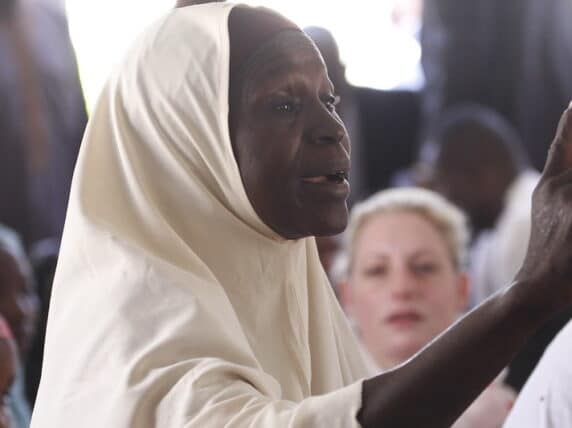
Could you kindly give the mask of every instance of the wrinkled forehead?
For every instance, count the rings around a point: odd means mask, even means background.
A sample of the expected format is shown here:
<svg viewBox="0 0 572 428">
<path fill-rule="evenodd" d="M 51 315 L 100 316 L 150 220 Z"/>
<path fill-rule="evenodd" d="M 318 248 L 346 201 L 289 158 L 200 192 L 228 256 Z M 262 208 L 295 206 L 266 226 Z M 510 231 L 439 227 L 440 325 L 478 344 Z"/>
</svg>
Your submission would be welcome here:
<svg viewBox="0 0 572 428">
<path fill-rule="evenodd" d="M 279 33 L 260 48 L 244 65 L 237 80 L 249 85 L 256 84 L 275 79 L 280 79 L 300 73 L 311 73 L 327 75 L 326 66 L 320 53 L 313 42 L 304 33 L 289 30 Z"/>
<path fill-rule="evenodd" d="M 231 74 L 242 68 L 245 62 L 259 49 L 276 35 L 284 31 L 289 30 L 301 31 L 298 26 L 284 17 L 269 9 L 248 7 L 243 5 L 238 5 L 232 9 L 228 18 L 228 27 L 230 47 L 230 70 Z"/>
<path fill-rule="evenodd" d="M 240 92 L 245 81 L 252 81 L 267 76 L 288 73 L 300 66 L 302 62 L 308 61 L 316 63 L 318 67 L 323 67 L 321 56 L 314 44 L 297 25 L 280 15 L 268 9 L 248 7 L 239 5 L 231 11 L 228 22 L 230 53 L 229 81 L 231 92 L 236 94 Z"/>
</svg>

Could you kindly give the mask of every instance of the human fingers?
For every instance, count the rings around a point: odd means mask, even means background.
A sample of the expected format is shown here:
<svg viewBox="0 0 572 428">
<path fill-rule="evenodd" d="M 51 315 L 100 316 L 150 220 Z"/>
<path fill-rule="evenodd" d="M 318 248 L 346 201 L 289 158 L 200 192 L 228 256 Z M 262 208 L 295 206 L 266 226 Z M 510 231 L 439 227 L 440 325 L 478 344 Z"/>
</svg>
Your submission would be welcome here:
<svg viewBox="0 0 572 428">
<path fill-rule="evenodd" d="M 546 163 L 543 172 L 543 178 L 552 177 L 557 175 L 568 169 L 572 168 L 572 102 L 569 107 L 564 111 L 557 128 L 556 135 L 550 147 Z"/>
<path fill-rule="evenodd" d="M 572 168 L 564 170 L 565 171 L 560 174 L 556 176 L 549 179 L 550 185 L 556 188 L 567 185 L 572 183 Z"/>
</svg>

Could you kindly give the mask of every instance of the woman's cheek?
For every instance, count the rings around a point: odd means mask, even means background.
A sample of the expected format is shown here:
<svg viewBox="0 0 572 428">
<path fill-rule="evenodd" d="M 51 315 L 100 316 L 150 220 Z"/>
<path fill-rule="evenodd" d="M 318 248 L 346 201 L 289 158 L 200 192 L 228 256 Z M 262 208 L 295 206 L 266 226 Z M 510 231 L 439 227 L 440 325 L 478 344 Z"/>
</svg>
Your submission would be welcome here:
<svg viewBox="0 0 572 428">
<path fill-rule="evenodd" d="M 374 286 L 371 284 L 362 284 L 357 291 L 357 294 L 355 302 L 356 318 L 362 319 L 361 320 L 360 324 L 364 325 L 365 324 L 371 328 L 375 328 L 379 324 L 378 320 L 380 316 L 379 313 L 381 309 L 380 298 L 380 292 L 379 288 Z"/>
<path fill-rule="evenodd" d="M 430 292 L 427 297 L 427 307 L 431 314 L 432 324 L 433 324 L 437 334 L 450 326 L 455 320 L 458 315 L 457 304 L 457 297 L 454 290 L 444 286 L 446 278 L 439 279 L 438 283 L 433 283 L 428 289 Z"/>
</svg>

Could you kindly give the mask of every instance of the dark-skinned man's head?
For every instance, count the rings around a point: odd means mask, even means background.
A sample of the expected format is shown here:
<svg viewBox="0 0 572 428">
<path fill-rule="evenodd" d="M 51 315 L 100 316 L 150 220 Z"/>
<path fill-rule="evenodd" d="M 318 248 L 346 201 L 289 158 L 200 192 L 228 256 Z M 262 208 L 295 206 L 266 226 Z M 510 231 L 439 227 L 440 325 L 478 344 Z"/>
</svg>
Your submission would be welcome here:
<svg viewBox="0 0 572 428">
<path fill-rule="evenodd" d="M 469 105 L 451 109 L 444 114 L 435 131 L 432 141 L 437 150 L 433 165 L 432 186 L 438 191 L 467 212 L 475 232 L 493 227 L 503 208 L 507 191 L 518 174 L 526 164 L 520 141 L 516 133 L 504 119 L 494 112 L 479 106 Z"/>
</svg>

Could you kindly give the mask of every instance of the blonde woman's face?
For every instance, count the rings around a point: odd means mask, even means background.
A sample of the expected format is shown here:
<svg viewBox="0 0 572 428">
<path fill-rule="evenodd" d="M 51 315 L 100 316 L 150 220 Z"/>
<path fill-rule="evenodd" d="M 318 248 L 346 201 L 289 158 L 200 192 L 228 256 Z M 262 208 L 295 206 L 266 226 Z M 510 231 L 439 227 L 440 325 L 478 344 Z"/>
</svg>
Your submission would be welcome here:
<svg viewBox="0 0 572 428">
<path fill-rule="evenodd" d="M 453 322 L 466 304 L 467 290 L 467 277 L 456 270 L 444 239 L 433 225 L 421 215 L 410 212 L 381 213 L 366 221 L 356 236 L 352 273 L 342 298 L 349 314 L 355 321 L 362 339 L 370 352 L 381 367 L 387 369 L 400 363 L 410 357 Z"/>
</svg>

